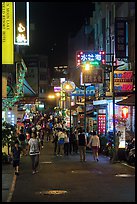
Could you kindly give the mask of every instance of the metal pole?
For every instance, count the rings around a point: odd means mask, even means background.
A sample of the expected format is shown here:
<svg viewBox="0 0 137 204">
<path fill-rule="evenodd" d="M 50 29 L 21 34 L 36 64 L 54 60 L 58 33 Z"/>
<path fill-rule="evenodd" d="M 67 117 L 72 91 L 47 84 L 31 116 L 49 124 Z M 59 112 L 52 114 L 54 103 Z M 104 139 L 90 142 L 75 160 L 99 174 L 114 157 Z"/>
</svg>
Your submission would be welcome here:
<svg viewBox="0 0 137 204">
<path fill-rule="evenodd" d="M 84 82 L 84 130 L 86 133 L 86 86 Z"/>
<path fill-rule="evenodd" d="M 115 132 L 116 134 L 115 125 L 115 95 L 114 80 L 114 54 L 112 57 L 112 93 L 113 107 L 113 134 L 114 146 L 113 159 L 112 157 L 113 161 L 116 160 L 116 155 L 117 157 L 116 153 L 117 155 L 116 148 L 116 137 Z"/>
<path fill-rule="evenodd" d="M 70 136 L 71 134 L 71 93 L 70 95 Z"/>
</svg>

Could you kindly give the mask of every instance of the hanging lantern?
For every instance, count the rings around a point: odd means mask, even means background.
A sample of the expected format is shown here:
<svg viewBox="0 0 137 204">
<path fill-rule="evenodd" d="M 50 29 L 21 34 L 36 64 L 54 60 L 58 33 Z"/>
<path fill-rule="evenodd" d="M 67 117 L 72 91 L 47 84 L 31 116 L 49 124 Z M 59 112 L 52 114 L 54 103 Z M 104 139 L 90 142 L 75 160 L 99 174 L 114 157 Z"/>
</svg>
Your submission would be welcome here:
<svg viewBox="0 0 137 204">
<path fill-rule="evenodd" d="M 122 110 L 122 118 L 124 119 L 128 118 L 128 107 L 123 107 Z"/>
</svg>

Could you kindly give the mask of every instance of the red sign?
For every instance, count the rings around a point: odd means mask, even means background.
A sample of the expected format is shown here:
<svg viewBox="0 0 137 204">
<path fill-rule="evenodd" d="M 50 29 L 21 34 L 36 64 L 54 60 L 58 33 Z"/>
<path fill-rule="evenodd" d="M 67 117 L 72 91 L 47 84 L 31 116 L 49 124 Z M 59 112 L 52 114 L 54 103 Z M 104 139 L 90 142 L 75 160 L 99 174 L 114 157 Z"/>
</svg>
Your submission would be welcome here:
<svg viewBox="0 0 137 204">
<path fill-rule="evenodd" d="M 133 91 L 133 71 L 114 71 L 114 88 L 115 92 L 129 92 Z"/>
<path fill-rule="evenodd" d="M 101 134 L 105 134 L 106 124 L 106 115 L 98 115 L 98 133 Z"/>
<path fill-rule="evenodd" d="M 127 119 L 128 117 L 128 107 L 123 107 L 122 110 L 122 118 Z"/>
</svg>

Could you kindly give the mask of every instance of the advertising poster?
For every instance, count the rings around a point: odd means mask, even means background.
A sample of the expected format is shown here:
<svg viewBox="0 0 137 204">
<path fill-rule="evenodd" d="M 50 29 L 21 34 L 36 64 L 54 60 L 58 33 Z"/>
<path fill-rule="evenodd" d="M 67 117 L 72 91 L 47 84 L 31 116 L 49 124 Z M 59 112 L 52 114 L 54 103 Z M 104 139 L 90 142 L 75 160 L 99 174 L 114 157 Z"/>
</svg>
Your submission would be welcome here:
<svg viewBox="0 0 137 204">
<path fill-rule="evenodd" d="M 125 148 L 125 126 L 118 126 L 117 129 L 116 137 L 119 142 L 119 144 L 118 148 Z"/>
</svg>

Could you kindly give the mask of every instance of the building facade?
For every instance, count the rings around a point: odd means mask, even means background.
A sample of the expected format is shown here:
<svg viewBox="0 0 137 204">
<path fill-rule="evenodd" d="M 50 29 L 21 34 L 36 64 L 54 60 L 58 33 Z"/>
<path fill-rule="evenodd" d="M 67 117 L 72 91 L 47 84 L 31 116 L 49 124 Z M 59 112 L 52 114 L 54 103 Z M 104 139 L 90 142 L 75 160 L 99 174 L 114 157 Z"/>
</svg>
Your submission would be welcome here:
<svg viewBox="0 0 137 204">
<path fill-rule="evenodd" d="M 112 59 L 112 55 L 114 56 L 115 66 L 122 65 L 120 69 L 133 71 L 133 90 L 129 92 L 123 93 L 125 94 L 121 93 L 114 99 L 118 100 L 122 100 L 122 98 L 127 96 L 135 91 L 134 75 L 135 73 L 135 2 L 95 2 L 95 9 L 93 13 L 93 17 L 89 20 L 88 30 L 89 32 L 85 32 L 85 24 L 80 30 L 75 37 L 69 39 L 68 54 L 68 65 L 70 72 L 70 77 L 72 81 L 76 82 L 76 86 L 80 84 L 79 82 L 80 70 L 76 66 L 76 51 L 81 50 L 101 51 L 99 50 L 105 51 L 106 55 L 106 64 L 111 66 L 109 71 L 106 66 L 102 66 L 104 70 L 104 78 L 105 76 L 104 84 L 98 88 L 98 93 L 95 100 L 108 100 L 111 107 L 112 93 L 112 80 L 111 82 L 112 77 L 111 73 Z M 117 17 L 126 20 L 126 58 L 116 58 L 115 47 L 116 39 L 115 20 Z M 132 107 L 128 107 L 129 111 L 129 119 L 127 124 L 128 130 L 135 131 L 132 124 L 135 124 L 135 120 L 133 119 L 134 111 L 134 107 L 130 106 Z M 110 124 L 107 124 L 109 119 L 111 124 L 113 118 L 107 117 L 105 123 L 106 121 L 106 131 Z M 108 114 L 109 116 L 108 107 L 107 109 Z M 86 35 L 86 34 L 88 34 L 88 39 Z M 103 90 L 104 94 L 101 94 Z M 89 38 L 93 40 L 88 40 Z M 100 106 L 101 109 L 101 103 Z M 121 108 L 123 107 L 118 107 Z"/>
</svg>

